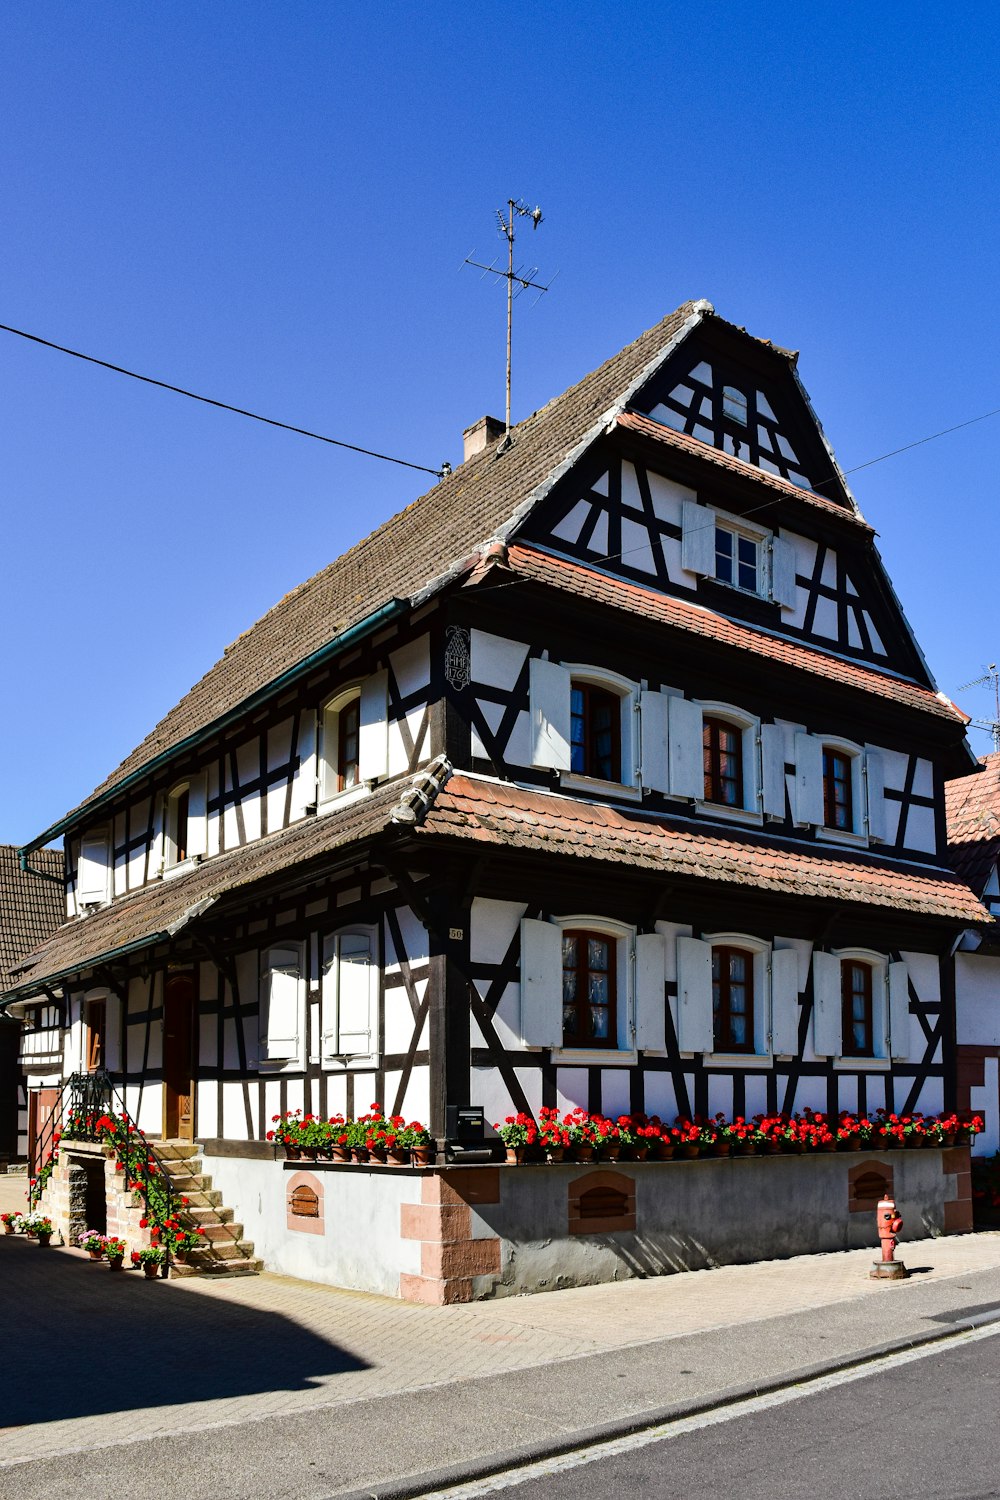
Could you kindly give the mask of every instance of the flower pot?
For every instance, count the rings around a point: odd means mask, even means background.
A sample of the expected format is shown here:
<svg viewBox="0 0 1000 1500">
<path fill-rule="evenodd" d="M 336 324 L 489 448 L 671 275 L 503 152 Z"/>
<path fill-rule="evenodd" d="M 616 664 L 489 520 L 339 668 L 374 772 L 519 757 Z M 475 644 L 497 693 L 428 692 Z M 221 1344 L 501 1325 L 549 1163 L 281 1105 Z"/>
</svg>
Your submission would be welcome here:
<svg viewBox="0 0 1000 1500">
<path fill-rule="evenodd" d="M 943 1147 L 948 1148 L 954 1146 L 956 1141 L 956 1136 L 955 1132 L 943 1132 L 941 1136 L 939 1144 Z"/>
<path fill-rule="evenodd" d="M 655 1147 L 655 1155 L 657 1160 L 668 1160 L 672 1159 L 675 1153 L 675 1147 L 673 1143 L 668 1141 L 660 1140 Z"/>
<path fill-rule="evenodd" d="M 917 1134 L 911 1134 L 905 1137 L 905 1149 L 914 1149 L 923 1148 L 925 1144 L 925 1137 Z"/>
<path fill-rule="evenodd" d="M 840 1145 L 843 1150 L 854 1152 L 859 1152 L 862 1148 L 862 1139 L 860 1135 L 854 1134 L 840 1141 Z"/>
<path fill-rule="evenodd" d="M 142 1265 L 143 1273 L 146 1279 L 156 1279 L 160 1270 L 159 1263 L 143 1262 Z"/>
<path fill-rule="evenodd" d="M 111 1271 L 121 1271 L 123 1267 L 123 1256 L 116 1256 L 112 1257 L 108 1256 L 108 1266 Z"/>
<path fill-rule="evenodd" d="M 354 1163 L 359 1164 L 367 1164 L 369 1157 L 369 1151 L 367 1147 L 361 1146 L 351 1148 L 351 1156 Z"/>
<path fill-rule="evenodd" d="M 756 1155 L 757 1149 L 755 1143 L 749 1140 L 742 1140 L 732 1144 L 731 1154 L 737 1156 L 743 1157 Z"/>
<path fill-rule="evenodd" d="M 508 1146 L 506 1148 L 506 1164 L 519 1165 L 523 1163 L 526 1149 L 522 1146 Z"/>
<path fill-rule="evenodd" d="M 606 1145 L 601 1150 L 601 1156 L 602 1160 L 611 1161 L 618 1161 L 621 1149 L 620 1145 Z"/>
<path fill-rule="evenodd" d="M 768 1139 L 764 1143 L 764 1154 L 771 1155 L 783 1154 L 783 1144 L 780 1140 Z"/>
<path fill-rule="evenodd" d="M 836 1139 L 832 1139 L 831 1141 L 821 1143 L 819 1149 L 826 1152 L 836 1152 L 838 1148 L 838 1143 Z"/>
<path fill-rule="evenodd" d="M 286 1158 L 290 1160 L 300 1160 L 302 1153 L 298 1146 L 285 1143 L 284 1147 Z"/>
<path fill-rule="evenodd" d="M 314 1161 L 318 1160 L 319 1150 L 317 1147 L 301 1147 L 301 1153 L 302 1157 L 307 1160 Z"/>
<path fill-rule="evenodd" d="M 565 1154 L 565 1148 L 561 1146 L 545 1147 L 545 1155 L 547 1162 L 553 1164 L 563 1162 Z"/>
<path fill-rule="evenodd" d="M 88 1252 L 90 1260 L 96 1262 L 100 1262 L 104 1256 L 103 1250 L 89 1250 Z"/>
<path fill-rule="evenodd" d="M 177 1263 L 183 1265 L 187 1264 L 189 1259 L 189 1251 L 180 1249 L 176 1249 L 173 1253 L 173 1260 Z"/>
<path fill-rule="evenodd" d="M 370 1161 L 382 1164 L 385 1164 L 387 1157 L 386 1148 L 379 1146 L 377 1147 L 373 1146 L 368 1148 Z"/>
<path fill-rule="evenodd" d="M 332 1160 L 335 1162 L 345 1163 L 351 1161 L 351 1149 L 346 1146 L 335 1145 L 332 1149 Z"/>
<path fill-rule="evenodd" d="M 387 1156 L 387 1160 L 389 1164 L 397 1166 L 404 1166 L 408 1164 L 410 1157 L 410 1153 L 408 1148 L 396 1148 L 388 1151 Z"/>
<path fill-rule="evenodd" d="M 578 1145 L 574 1147 L 573 1152 L 575 1160 L 582 1163 L 588 1163 L 593 1161 L 595 1156 L 595 1151 L 593 1146 L 585 1145 Z"/>
<path fill-rule="evenodd" d="M 430 1144 L 429 1146 L 413 1147 L 411 1153 L 412 1166 L 421 1167 L 430 1165 L 432 1161 L 434 1149 Z"/>
<path fill-rule="evenodd" d="M 51 1239 L 51 1233 L 39 1232 L 37 1236 L 38 1242 L 41 1247 L 48 1247 Z"/>
<path fill-rule="evenodd" d="M 4 1224 L 4 1233 L 7 1235 L 11 1235 L 15 1233 L 15 1230 L 13 1224 Z"/>
<path fill-rule="evenodd" d="M 676 1148 L 681 1158 L 690 1160 L 697 1159 L 701 1154 L 701 1146 L 696 1142 L 683 1142 Z"/>
<path fill-rule="evenodd" d="M 709 1154 L 715 1157 L 729 1157 L 731 1150 L 731 1143 L 727 1140 L 716 1140 L 709 1146 Z"/>
<path fill-rule="evenodd" d="M 649 1145 L 646 1143 L 631 1147 L 633 1159 L 640 1161 L 645 1161 L 649 1154 Z"/>
</svg>

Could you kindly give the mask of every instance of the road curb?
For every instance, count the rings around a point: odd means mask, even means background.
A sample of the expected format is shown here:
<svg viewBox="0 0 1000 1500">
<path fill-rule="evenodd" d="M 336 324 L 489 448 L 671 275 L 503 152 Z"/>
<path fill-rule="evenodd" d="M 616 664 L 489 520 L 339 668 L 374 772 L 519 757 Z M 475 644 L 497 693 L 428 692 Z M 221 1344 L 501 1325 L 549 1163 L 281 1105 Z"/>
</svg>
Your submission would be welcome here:
<svg viewBox="0 0 1000 1500">
<path fill-rule="evenodd" d="M 1000 1308 L 993 1314 L 957 1320 L 943 1329 L 923 1336 L 888 1340 L 855 1353 L 802 1366 L 774 1378 L 724 1388 L 710 1397 L 675 1403 L 534 1443 L 496 1452 L 477 1460 L 473 1459 L 378 1485 L 331 1493 L 327 1500 L 415 1500 L 431 1491 L 489 1478 L 516 1468 L 631 1435 L 668 1423 L 713 1412 L 741 1401 L 778 1392 L 821 1376 L 864 1366 L 890 1355 L 943 1342 L 992 1322 L 1000 1322 Z"/>
</svg>

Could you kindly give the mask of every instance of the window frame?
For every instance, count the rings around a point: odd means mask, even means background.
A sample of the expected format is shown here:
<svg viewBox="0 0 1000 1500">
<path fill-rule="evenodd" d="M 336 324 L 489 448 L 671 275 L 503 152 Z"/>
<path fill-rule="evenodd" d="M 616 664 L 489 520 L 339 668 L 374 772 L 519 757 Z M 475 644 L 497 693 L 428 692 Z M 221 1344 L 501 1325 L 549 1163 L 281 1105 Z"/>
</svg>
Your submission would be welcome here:
<svg viewBox="0 0 1000 1500">
<path fill-rule="evenodd" d="M 307 1067 L 307 1035 L 309 1018 L 307 999 L 307 944 L 302 940 L 276 940 L 260 951 L 258 970 L 258 1041 L 257 1064 L 258 1072 L 271 1075 L 283 1072 L 305 1072 Z M 290 952 L 296 954 L 297 1012 L 298 1045 L 295 1057 L 273 1058 L 264 1056 L 270 1022 L 270 978 L 273 973 L 287 971 L 290 966 L 274 962 L 271 955 Z M 263 1025 L 266 1007 L 267 1028 Z"/>
<path fill-rule="evenodd" d="M 81 835 L 76 853 L 76 864 L 74 888 L 73 894 L 77 913 L 82 916 L 91 910 L 103 907 L 111 903 L 113 893 L 114 871 L 113 866 L 114 854 L 111 830 L 107 825 L 89 831 Z M 84 901 L 81 891 L 80 867 L 83 861 L 83 850 L 85 844 L 103 845 L 104 857 L 103 863 L 105 879 L 103 892 L 96 900 L 92 899 Z"/>
<path fill-rule="evenodd" d="M 312 1058 L 326 1072 L 370 1071 L 380 1065 L 380 1005 L 385 967 L 380 924 L 352 922 L 336 928 L 321 937 L 319 947 L 321 963 L 317 997 L 319 1007 L 315 1017 L 318 1028 L 318 1058 Z M 341 1028 L 341 954 L 343 939 L 359 936 L 367 941 L 369 954 L 368 997 L 369 1035 L 373 1045 L 369 1053 L 333 1052 L 326 1044 L 335 1027 L 339 1044 Z M 332 947 L 334 958 L 333 973 L 328 972 L 327 962 Z"/>
<path fill-rule="evenodd" d="M 716 1051 L 703 1055 L 704 1065 L 716 1067 L 720 1066 L 747 1069 L 767 1069 L 773 1066 L 771 1010 L 772 1006 L 771 983 L 771 961 L 773 943 L 741 932 L 702 933 L 701 940 L 710 946 L 714 957 L 715 948 L 743 950 L 752 957 L 753 1012 L 753 1049 L 734 1051 Z M 714 1038 L 714 1007 L 713 1003 L 713 1042 Z"/>
<path fill-rule="evenodd" d="M 845 1058 L 873 1058 L 875 1053 L 874 997 L 875 983 L 874 969 L 870 962 L 857 958 L 841 958 L 841 1032 L 842 1054 Z M 860 1048 L 853 1045 L 853 1031 L 858 1022 L 854 1014 L 854 1004 L 857 994 L 853 986 L 853 977 L 856 972 L 867 975 L 867 985 L 860 995 L 866 1011 L 860 1022 L 865 1028 L 866 1045 Z M 851 979 L 850 991 L 848 987 L 849 975 Z M 852 1045 L 847 1045 L 849 1037 Z"/>
<path fill-rule="evenodd" d="M 886 954 L 860 947 L 829 950 L 841 965 L 841 1020 L 840 1051 L 833 1059 L 833 1067 L 839 1071 L 889 1071 L 892 1065 L 889 1040 L 889 958 Z M 870 968 L 872 981 L 872 1034 L 873 1052 L 869 1054 L 855 1054 L 844 1051 L 843 980 L 843 965 L 852 962 L 864 963 Z"/>
<path fill-rule="evenodd" d="M 849 844 L 866 847 L 870 841 L 867 832 L 867 790 L 864 777 L 865 751 L 860 744 L 835 735 L 818 735 L 821 743 L 822 790 L 824 823 L 816 828 L 817 837 L 827 841 Z M 827 808 L 825 760 L 828 751 L 845 759 L 850 763 L 852 822 L 850 829 L 840 829 L 826 824 Z"/>
<path fill-rule="evenodd" d="M 577 685 L 592 687 L 605 691 L 618 698 L 620 703 L 619 740 L 619 781 L 610 780 L 571 770 L 559 771 L 560 786 L 582 791 L 612 789 L 621 797 L 641 798 L 638 761 L 639 739 L 636 721 L 640 687 L 636 681 L 616 672 L 581 663 L 561 662 L 561 666 L 569 675 L 570 756 L 572 756 L 572 692 Z"/>
<path fill-rule="evenodd" d="M 760 719 L 733 705 L 712 701 L 694 700 L 702 712 L 701 752 L 704 757 L 704 728 L 706 720 L 716 720 L 738 729 L 741 734 L 741 771 L 743 795 L 743 806 L 735 806 L 706 800 L 704 795 L 694 800 L 698 811 L 713 818 L 763 826 L 761 769 L 760 760 Z"/>
<path fill-rule="evenodd" d="M 186 866 L 190 858 L 190 804 L 191 782 L 186 780 L 173 786 L 164 798 L 163 872 Z M 179 812 L 182 801 L 184 805 L 184 827 L 183 854 L 181 850 Z"/>
<path fill-rule="evenodd" d="M 567 1045 L 576 1048 L 607 1048 L 611 1038 L 618 1036 L 618 967 L 617 940 L 608 933 L 596 931 L 592 928 L 564 928 L 560 930 L 563 952 L 562 972 L 564 981 L 567 970 L 565 949 L 568 938 L 575 940 L 576 960 L 572 967 L 576 981 L 576 993 L 572 1006 L 576 1013 L 579 1030 Z M 608 1000 L 607 1037 L 593 1036 L 589 1018 L 590 1007 L 585 988 L 581 991 L 581 979 L 585 987 L 592 973 L 588 955 L 585 961 L 582 956 L 592 940 L 605 944 L 608 950 L 607 977 Z M 565 1042 L 565 1012 L 569 1007 L 564 995 L 563 1004 L 563 1033 Z"/>
<path fill-rule="evenodd" d="M 737 516 L 711 507 L 715 533 L 722 531 L 732 536 L 734 541 L 733 554 L 734 580 L 730 581 L 719 576 L 717 564 L 717 538 L 713 536 L 712 556 L 714 569 L 709 576 L 721 587 L 733 589 L 737 593 L 766 600 L 770 599 L 770 545 L 773 534 L 768 528 L 760 527 Z M 756 580 L 754 589 L 744 588 L 738 581 L 738 540 L 742 538 L 755 544 L 757 551 L 755 574 Z"/>
<path fill-rule="evenodd" d="M 84 997 L 82 1004 L 83 1036 L 83 1071 L 89 1074 L 107 1070 L 108 1024 L 108 997 L 106 993 Z"/>
<path fill-rule="evenodd" d="M 637 931 L 635 926 L 592 913 L 579 913 L 550 919 L 561 933 L 568 931 L 584 931 L 613 940 L 615 952 L 616 1035 L 608 1045 L 571 1043 L 550 1050 L 552 1062 L 587 1065 L 605 1061 L 622 1065 L 633 1064 L 638 1061 L 635 1034 L 635 1019 L 634 956 Z"/>
<path fill-rule="evenodd" d="M 356 682 L 334 694 L 322 704 L 319 713 L 319 736 L 318 807 L 322 809 L 335 804 L 342 805 L 365 794 L 366 786 L 360 775 L 361 706 L 362 683 Z M 342 787 L 337 785 L 341 775 L 342 730 L 342 713 L 354 703 L 357 707 L 356 741 L 357 745 L 356 780 L 351 786 Z"/>
<path fill-rule="evenodd" d="M 752 950 L 736 945 L 713 943 L 711 947 L 712 959 L 713 1021 L 713 1052 L 720 1054 L 756 1054 L 757 1003 L 755 977 L 755 955 Z M 723 973 L 722 954 L 728 959 L 738 955 L 746 964 L 744 984 L 746 1005 L 744 1015 L 747 1022 L 747 1040 L 742 1046 L 732 1040 L 731 974 Z M 728 1037 L 720 1035 L 722 1018 L 725 1017 Z M 717 955 L 720 959 L 718 979 L 715 972 Z M 717 984 L 719 992 L 719 1006 L 715 1005 Z M 723 991 L 726 1003 L 723 1007 Z"/>
</svg>

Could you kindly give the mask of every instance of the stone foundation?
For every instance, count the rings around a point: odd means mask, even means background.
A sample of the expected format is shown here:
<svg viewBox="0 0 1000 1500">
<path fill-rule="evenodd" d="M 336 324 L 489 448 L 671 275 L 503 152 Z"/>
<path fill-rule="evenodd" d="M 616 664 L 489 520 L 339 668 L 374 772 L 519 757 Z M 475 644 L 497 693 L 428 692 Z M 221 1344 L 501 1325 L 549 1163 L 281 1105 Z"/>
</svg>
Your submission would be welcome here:
<svg viewBox="0 0 1000 1500">
<path fill-rule="evenodd" d="M 127 1188 L 125 1174 L 116 1170 L 114 1156 L 95 1143 L 80 1141 L 64 1141 L 60 1145 L 51 1175 L 39 1200 L 38 1211 L 51 1217 L 55 1229 L 67 1243 L 73 1244 L 82 1230 L 92 1228 L 123 1238 L 127 1244 L 127 1252 L 150 1243 L 149 1230 L 139 1227 L 145 1211 L 140 1199 Z M 93 1182 L 96 1177 L 98 1195 L 103 1182 L 103 1224 L 89 1222 L 90 1215 L 96 1218 Z"/>
</svg>

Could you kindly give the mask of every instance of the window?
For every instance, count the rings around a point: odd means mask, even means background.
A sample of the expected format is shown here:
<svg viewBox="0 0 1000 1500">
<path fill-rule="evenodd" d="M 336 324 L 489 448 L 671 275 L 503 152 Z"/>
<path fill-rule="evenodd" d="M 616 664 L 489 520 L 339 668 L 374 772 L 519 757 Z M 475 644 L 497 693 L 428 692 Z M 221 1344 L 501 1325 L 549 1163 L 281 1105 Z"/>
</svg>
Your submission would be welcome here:
<svg viewBox="0 0 1000 1500">
<path fill-rule="evenodd" d="M 562 933 L 563 1043 L 567 1046 L 612 1046 L 616 1044 L 616 943 L 609 935 L 586 930 L 568 929 Z"/>
<path fill-rule="evenodd" d="M 331 934 L 323 942 L 322 996 L 322 1059 L 325 1066 L 345 1066 L 362 1059 L 370 1066 L 370 1061 L 379 1051 L 379 971 L 376 929 L 367 927 Z"/>
<path fill-rule="evenodd" d="M 168 866 L 183 863 L 189 856 L 190 788 L 187 783 L 172 790 L 167 799 L 166 808 L 166 857 L 165 862 Z"/>
<path fill-rule="evenodd" d="M 323 711 L 322 722 L 323 751 L 321 792 L 324 801 L 358 788 L 361 784 L 360 769 L 361 703 L 360 689 L 352 688 L 329 703 Z"/>
<path fill-rule="evenodd" d="M 81 842 L 77 875 L 77 906 L 82 909 L 94 905 L 104 904 L 109 900 L 110 868 L 109 840 L 106 833 L 84 835 Z"/>
<path fill-rule="evenodd" d="M 712 948 L 712 993 L 714 1050 L 722 1053 L 754 1051 L 754 954 L 739 948 L 720 945 Z"/>
<path fill-rule="evenodd" d="M 704 801 L 736 808 L 744 807 L 743 762 L 743 731 L 741 727 L 720 718 L 705 717 L 703 726 Z"/>
<path fill-rule="evenodd" d="M 608 781 L 621 782 L 621 699 L 619 695 L 593 684 L 573 681 L 571 689 L 571 771 Z"/>
<path fill-rule="evenodd" d="M 735 388 L 727 386 L 723 388 L 723 413 L 726 418 L 744 427 L 748 426 L 748 402 L 746 394 Z"/>
<path fill-rule="evenodd" d="M 854 832 L 853 793 L 853 775 L 852 756 L 825 746 L 823 752 L 823 789 L 824 823 L 826 828 Z"/>
<path fill-rule="evenodd" d="M 846 958 L 841 965 L 842 1007 L 842 1044 L 844 1056 L 869 1057 L 874 1056 L 873 975 L 871 963 Z"/>
<path fill-rule="evenodd" d="M 760 540 L 716 524 L 715 531 L 715 576 L 717 580 L 751 593 L 760 593 Z"/>
<path fill-rule="evenodd" d="M 305 992 L 302 949 L 295 945 L 269 949 L 262 955 L 260 999 L 260 1064 L 304 1065 Z"/>
</svg>

